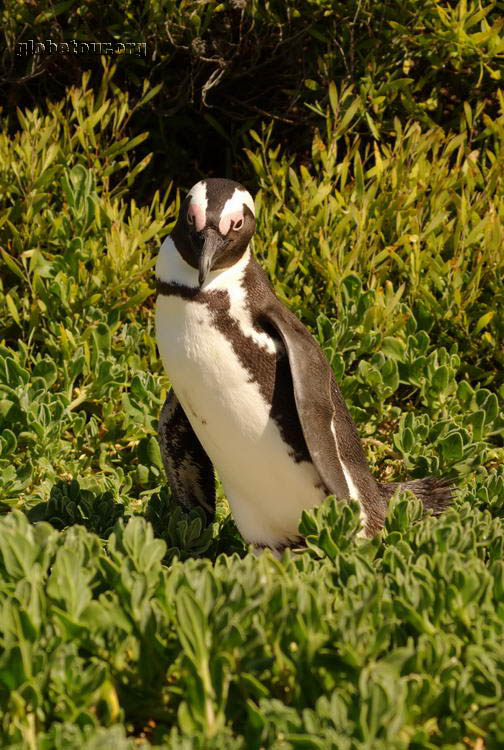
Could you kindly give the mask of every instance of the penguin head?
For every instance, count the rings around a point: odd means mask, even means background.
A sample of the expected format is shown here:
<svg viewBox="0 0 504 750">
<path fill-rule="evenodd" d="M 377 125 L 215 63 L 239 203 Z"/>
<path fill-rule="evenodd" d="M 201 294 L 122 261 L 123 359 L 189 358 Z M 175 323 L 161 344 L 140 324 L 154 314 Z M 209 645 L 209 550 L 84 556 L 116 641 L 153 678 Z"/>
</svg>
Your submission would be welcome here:
<svg viewBox="0 0 504 750">
<path fill-rule="evenodd" d="M 208 178 L 198 182 L 192 187 L 182 205 L 176 225 L 171 235 L 177 249 L 187 263 L 198 271 L 199 283 L 201 287 L 210 271 L 226 268 L 235 264 L 245 253 L 255 229 L 255 213 L 253 199 L 247 190 L 235 181 L 219 178 Z"/>
</svg>

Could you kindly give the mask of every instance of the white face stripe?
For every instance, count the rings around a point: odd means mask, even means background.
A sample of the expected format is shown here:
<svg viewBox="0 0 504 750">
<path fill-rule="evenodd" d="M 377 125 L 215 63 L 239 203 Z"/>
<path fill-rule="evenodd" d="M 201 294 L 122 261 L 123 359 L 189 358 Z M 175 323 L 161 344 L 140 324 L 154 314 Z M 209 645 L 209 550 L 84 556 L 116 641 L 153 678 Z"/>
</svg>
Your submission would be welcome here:
<svg viewBox="0 0 504 750">
<path fill-rule="evenodd" d="M 193 209 L 193 213 L 195 221 L 195 225 L 196 231 L 201 231 L 204 227 L 206 223 L 206 210 L 208 205 L 207 190 L 205 181 L 203 180 L 194 185 L 191 189 L 188 194 L 191 198 L 190 205 Z"/>
<path fill-rule="evenodd" d="M 235 212 L 226 214 L 225 216 L 221 216 L 219 223 L 219 230 L 222 235 L 226 235 L 229 231 L 233 222 L 233 227 L 239 229 L 243 224 L 244 217 L 243 216 L 243 211 L 237 211 Z"/>
<path fill-rule="evenodd" d="M 223 217 L 230 213 L 243 211 L 243 204 L 245 204 L 251 211 L 255 217 L 255 208 L 253 199 L 249 192 L 243 189 L 235 188 L 234 192 L 231 198 L 226 201 L 221 213 L 221 217 Z"/>
<path fill-rule="evenodd" d="M 219 223 L 219 231 L 225 236 L 229 231 L 231 226 L 231 222 L 236 223 L 243 219 L 243 205 L 245 204 L 252 212 L 255 217 L 255 209 L 253 200 L 251 196 L 247 191 L 236 188 L 231 198 L 227 200 L 221 212 Z"/>
</svg>

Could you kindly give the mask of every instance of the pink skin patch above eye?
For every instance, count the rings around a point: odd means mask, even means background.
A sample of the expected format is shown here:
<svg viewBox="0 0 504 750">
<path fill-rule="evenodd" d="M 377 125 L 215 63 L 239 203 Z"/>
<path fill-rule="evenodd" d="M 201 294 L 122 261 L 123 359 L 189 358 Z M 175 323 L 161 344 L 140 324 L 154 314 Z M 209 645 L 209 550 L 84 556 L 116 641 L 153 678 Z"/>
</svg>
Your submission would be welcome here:
<svg viewBox="0 0 504 750">
<path fill-rule="evenodd" d="M 188 217 L 190 221 L 192 217 L 192 222 L 194 225 L 197 232 L 201 231 L 204 228 L 206 221 L 205 211 L 201 207 L 194 203 L 190 203 L 188 210 Z"/>
<path fill-rule="evenodd" d="M 236 211 L 225 215 L 220 219 L 219 226 L 219 230 L 222 235 L 226 235 L 229 231 L 231 226 L 231 221 L 235 224 L 241 220 L 243 225 L 243 211 Z"/>
</svg>

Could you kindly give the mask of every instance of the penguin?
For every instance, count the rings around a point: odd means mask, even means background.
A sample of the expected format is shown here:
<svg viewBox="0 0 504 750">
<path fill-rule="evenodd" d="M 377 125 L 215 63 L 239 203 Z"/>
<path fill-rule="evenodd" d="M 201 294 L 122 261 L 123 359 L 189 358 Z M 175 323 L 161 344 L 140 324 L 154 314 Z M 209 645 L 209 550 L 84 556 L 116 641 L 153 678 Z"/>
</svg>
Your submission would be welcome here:
<svg viewBox="0 0 504 750">
<path fill-rule="evenodd" d="M 318 344 L 297 317 L 277 299 L 267 277 L 251 253 L 250 242 L 256 227 L 254 202 L 249 192 L 240 184 L 229 179 L 209 178 L 196 182 L 183 202 L 175 227 L 160 248 L 156 269 L 156 338 L 160 355 L 172 387 L 160 414 L 158 434 L 163 461 L 172 494 L 185 508 L 202 507 L 211 519 L 215 511 L 215 474 L 217 470 L 237 527 L 245 541 L 257 548 L 270 548 L 277 552 L 299 543 L 298 526 L 302 511 L 318 506 L 327 495 L 360 503 L 361 534 L 371 538 L 383 528 L 389 498 L 398 488 L 412 490 L 435 515 L 440 513 L 452 499 L 451 487 L 445 479 L 429 478 L 401 483 L 383 483 L 376 480 L 369 469 L 357 431 L 330 366 Z"/>
</svg>

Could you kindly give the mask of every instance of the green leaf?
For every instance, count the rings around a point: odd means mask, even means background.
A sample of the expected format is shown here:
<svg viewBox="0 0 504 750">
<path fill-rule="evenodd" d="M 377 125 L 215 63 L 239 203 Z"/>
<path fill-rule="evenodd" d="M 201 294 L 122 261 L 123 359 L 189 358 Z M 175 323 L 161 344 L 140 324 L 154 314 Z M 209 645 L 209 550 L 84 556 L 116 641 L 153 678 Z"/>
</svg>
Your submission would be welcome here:
<svg viewBox="0 0 504 750">
<path fill-rule="evenodd" d="M 18 310 L 10 294 L 6 294 L 5 299 L 8 309 L 12 317 L 19 327 L 21 326 L 21 322 Z"/>
<path fill-rule="evenodd" d="M 330 105 L 334 116 L 337 116 L 339 109 L 338 94 L 336 85 L 334 81 L 331 81 L 329 85 L 328 92 Z"/>
<path fill-rule="evenodd" d="M 485 423 L 485 412 L 482 408 L 478 410 L 473 412 L 466 418 L 465 423 L 472 426 L 473 432 L 473 439 L 476 441 L 480 441 L 483 436 L 483 431 Z"/>
<path fill-rule="evenodd" d="M 2 248 L 0 248 L 0 253 L 4 261 L 10 270 L 19 278 L 24 281 L 25 279 L 25 274 L 21 268 L 19 267 L 14 258 L 13 258 Z"/>
<path fill-rule="evenodd" d="M 252 693 L 256 698 L 269 696 L 269 691 L 253 674 L 245 672 L 240 673 L 240 683 L 246 691 Z"/>
<path fill-rule="evenodd" d="M 432 378 L 432 385 L 435 390 L 439 393 L 444 393 L 448 387 L 449 377 L 449 373 L 447 365 L 441 365 L 435 369 Z"/>
<path fill-rule="evenodd" d="M 161 83 L 154 86 L 147 91 L 143 96 L 136 106 L 136 108 L 142 107 L 146 104 L 160 92 L 163 87 L 164 83 L 165 82 L 161 82 Z"/>
<path fill-rule="evenodd" d="M 4 457 L 11 453 L 15 452 L 17 445 L 17 440 L 15 434 L 9 429 L 3 428 L 0 435 L 0 456 Z"/>
<path fill-rule="evenodd" d="M 474 335 L 476 335 L 492 321 L 495 315 L 495 311 L 490 311 L 485 314 L 481 316 L 478 320 L 474 330 Z"/>
<path fill-rule="evenodd" d="M 343 133 L 346 131 L 348 126 L 361 106 L 361 102 L 358 96 L 354 100 L 346 110 L 343 116 L 340 121 L 337 125 L 338 132 Z"/>
<path fill-rule="evenodd" d="M 457 390 L 457 394 L 458 398 L 465 407 L 468 407 L 471 403 L 474 396 L 474 390 L 467 381 L 461 381 L 458 386 Z"/>
<path fill-rule="evenodd" d="M 202 609 L 199 603 L 189 589 L 183 588 L 178 591 L 176 596 L 175 603 L 177 614 L 177 627 L 180 639 L 185 652 L 191 659 L 196 667 L 201 667 L 202 663 L 206 663 L 208 656 L 208 650 L 206 640 L 206 620 Z"/>
<path fill-rule="evenodd" d="M 48 389 L 56 383 L 58 376 L 57 368 L 54 362 L 50 360 L 43 360 L 38 362 L 33 369 L 32 376 L 34 377 L 42 377 Z"/>
<path fill-rule="evenodd" d="M 401 434 L 402 444 L 403 450 L 407 453 L 411 453 L 415 443 L 414 437 L 413 433 L 411 429 L 407 427 L 405 427 Z"/>
<path fill-rule="evenodd" d="M 406 350 L 405 343 L 401 339 L 393 337 L 385 337 L 383 341 L 382 348 L 382 352 L 393 359 L 399 361 L 404 361 Z"/>
<path fill-rule="evenodd" d="M 453 431 L 443 438 L 440 442 L 441 447 L 444 458 L 448 460 L 455 461 L 460 460 L 463 456 L 463 443 L 461 435 L 459 431 Z"/>
<path fill-rule="evenodd" d="M 364 186 L 364 175 L 362 163 L 360 155 L 358 150 L 356 150 L 354 158 L 354 173 L 356 188 L 357 196 L 362 197 L 365 189 Z"/>
</svg>

